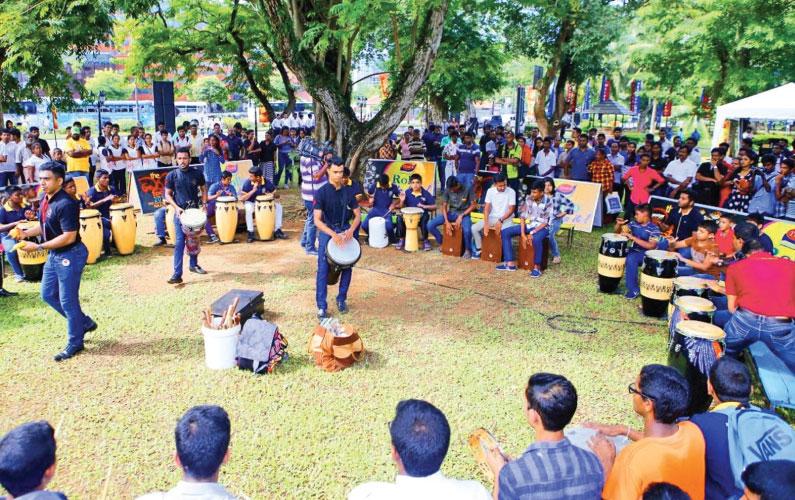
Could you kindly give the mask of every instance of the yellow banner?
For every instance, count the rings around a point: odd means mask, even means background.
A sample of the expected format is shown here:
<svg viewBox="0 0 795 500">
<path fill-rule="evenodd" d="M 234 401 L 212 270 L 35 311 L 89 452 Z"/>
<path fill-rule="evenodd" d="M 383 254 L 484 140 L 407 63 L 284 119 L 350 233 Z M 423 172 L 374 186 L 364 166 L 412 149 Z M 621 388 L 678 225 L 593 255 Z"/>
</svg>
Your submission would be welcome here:
<svg viewBox="0 0 795 500">
<path fill-rule="evenodd" d="M 421 175 L 423 187 L 430 193 L 435 195 L 435 186 L 436 166 L 436 162 L 418 161 L 380 160 L 369 160 L 365 178 L 364 187 L 369 190 L 374 185 L 377 180 L 378 175 L 384 173 L 388 175 L 391 182 L 395 184 L 402 190 L 408 189 L 410 176 L 416 173 Z"/>
</svg>

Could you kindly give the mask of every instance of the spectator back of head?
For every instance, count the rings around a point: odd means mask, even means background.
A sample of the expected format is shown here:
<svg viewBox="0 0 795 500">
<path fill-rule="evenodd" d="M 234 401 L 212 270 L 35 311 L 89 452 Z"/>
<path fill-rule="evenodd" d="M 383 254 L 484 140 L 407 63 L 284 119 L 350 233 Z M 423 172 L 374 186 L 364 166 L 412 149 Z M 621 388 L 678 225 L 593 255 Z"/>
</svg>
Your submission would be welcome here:
<svg viewBox="0 0 795 500">
<path fill-rule="evenodd" d="M 577 395 L 576 390 L 572 383 L 562 376 L 548 373 L 535 373 L 529 379 L 525 394 L 528 408 L 537 412 L 545 430 L 554 432 L 561 431 L 571 420 L 577 408 Z"/>
<path fill-rule="evenodd" d="M 184 472 L 188 476 L 195 479 L 207 479 L 212 477 L 216 474 L 223 462 L 229 448 L 231 424 L 228 415 L 224 409 L 218 406 L 210 405 L 192 407 L 185 413 L 176 426 L 175 435 L 177 454 Z"/>
<path fill-rule="evenodd" d="M 0 483 L 13 497 L 19 497 L 40 488 L 45 480 L 45 473 L 55 464 L 56 452 L 56 445 L 53 429 L 47 421 L 36 421 L 27 423 L 13 429 L 0 440 Z"/>
<path fill-rule="evenodd" d="M 718 399 L 722 402 L 736 402 L 747 403 L 749 399 L 751 391 L 751 380 L 749 371 L 745 364 L 729 356 L 723 356 L 716 361 L 709 370 L 709 381 Z"/>
<path fill-rule="evenodd" d="M 787 460 L 771 460 L 751 464 L 742 472 L 742 480 L 746 489 L 746 498 L 758 498 L 762 500 L 771 500 L 790 499 L 795 497 L 795 462 Z M 748 492 L 758 496 L 747 496 Z"/>
<path fill-rule="evenodd" d="M 688 407 L 690 393 L 687 380 L 675 369 L 667 366 L 656 364 L 651 364 L 643 367 L 640 374 L 639 387 L 641 391 L 652 399 L 653 403 L 655 420 L 665 424 L 673 424 L 681 417 L 685 415 Z"/>
<path fill-rule="evenodd" d="M 390 425 L 391 441 L 408 475 L 414 477 L 424 477 L 434 474 L 439 470 L 448 450 L 450 438 L 450 428 L 445 416 L 440 410 L 428 402 L 414 399 L 401 401 L 397 406 L 395 418 Z"/>
<path fill-rule="evenodd" d="M 642 500 L 690 500 L 691 497 L 679 487 L 670 483 L 658 482 L 649 485 L 643 493 Z"/>
</svg>

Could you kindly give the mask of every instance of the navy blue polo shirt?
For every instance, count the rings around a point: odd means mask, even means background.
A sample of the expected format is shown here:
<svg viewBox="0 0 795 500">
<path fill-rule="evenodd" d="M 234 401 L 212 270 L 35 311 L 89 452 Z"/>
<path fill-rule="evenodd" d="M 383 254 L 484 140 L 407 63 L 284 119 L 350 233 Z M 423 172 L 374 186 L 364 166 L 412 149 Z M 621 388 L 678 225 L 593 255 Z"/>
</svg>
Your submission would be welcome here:
<svg viewBox="0 0 795 500">
<path fill-rule="evenodd" d="M 229 153 L 229 161 L 235 161 L 240 160 L 240 154 L 241 150 L 244 146 L 242 139 L 234 133 L 226 137 L 226 140 Z"/>
<path fill-rule="evenodd" d="M 40 221 L 44 221 L 42 233 L 45 241 L 49 241 L 65 233 L 73 231 L 77 233 L 76 239 L 72 244 L 53 250 L 56 253 L 68 250 L 72 248 L 81 242 L 79 231 L 79 220 L 80 206 L 77 200 L 69 196 L 66 192 L 61 189 L 52 196 L 49 200 L 43 199 L 38 215 Z M 42 210 L 46 207 L 46 212 L 42 214 Z"/>
<path fill-rule="evenodd" d="M 114 188 L 110 185 L 106 191 L 98 191 L 94 185 L 87 191 L 87 195 L 91 202 L 94 203 L 107 197 L 110 195 L 118 196 Z M 92 207 L 100 212 L 101 217 L 110 219 L 110 212 L 109 214 L 110 207 L 113 203 L 112 199 L 104 203 Z"/>
<path fill-rule="evenodd" d="M 337 190 L 333 184 L 329 183 L 323 186 L 316 192 L 314 200 L 314 210 L 321 210 L 323 222 L 332 228 L 339 230 L 349 227 L 349 222 L 353 215 L 353 210 L 359 207 L 355 197 L 355 193 L 351 187 L 343 185 Z"/>
<path fill-rule="evenodd" d="M 398 197 L 400 192 L 398 187 L 393 184 L 390 188 L 386 189 L 374 186 L 370 191 L 369 195 L 373 196 L 373 203 L 372 210 L 382 213 L 386 212 L 391 205 L 394 197 Z"/>
<path fill-rule="evenodd" d="M 412 193 L 411 187 L 405 191 L 405 196 L 404 207 L 416 207 L 420 204 L 427 205 L 435 205 L 435 199 L 426 189 L 422 188 L 420 195 L 416 196 Z"/>
<path fill-rule="evenodd" d="M 0 206 L 0 225 L 4 225 L 19 221 L 25 219 L 25 208 L 21 208 L 17 209 L 7 210 L 7 206 L 11 206 L 8 202 L 5 206 Z M 8 235 L 8 231 L 0 232 L 0 237 L 5 237 Z"/>
<path fill-rule="evenodd" d="M 254 189 L 252 181 L 247 179 L 243 184 L 241 188 L 241 192 L 250 193 L 251 191 L 255 191 L 255 194 L 247 201 L 254 201 L 256 197 L 263 194 L 270 193 L 274 192 L 276 189 L 273 183 L 266 179 L 263 179 L 263 183 L 260 183 L 256 190 Z"/>
<path fill-rule="evenodd" d="M 167 174 L 165 184 L 166 188 L 172 190 L 172 196 L 176 204 L 182 209 L 197 208 L 201 208 L 200 187 L 205 185 L 205 179 L 203 173 L 196 169 L 190 167 L 186 169 L 179 168 L 171 171 Z"/>
<path fill-rule="evenodd" d="M 706 472 L 705 491 L 705 500 L 713 500 L 731 498 L 739 498 L 743 491 L 736 488 L 730 460 L 728 433 L 728 416 L 721 412 L 713 411 L 694 415 L 690 420 L 701 430 L 705 443 Z"/>
<path fill-rule="evenodd" d="M 678 207 L 668 215 L 668 224 L 673 225 L 674 227 L 674 236 L 680 241 L 685 239 L 691 237 L 698 228 L 698 226 L 704 219 L 698 208 L 694 207 L 691 210 L 687 215 L 682 216 L 681 211 Z"/>
</svg>

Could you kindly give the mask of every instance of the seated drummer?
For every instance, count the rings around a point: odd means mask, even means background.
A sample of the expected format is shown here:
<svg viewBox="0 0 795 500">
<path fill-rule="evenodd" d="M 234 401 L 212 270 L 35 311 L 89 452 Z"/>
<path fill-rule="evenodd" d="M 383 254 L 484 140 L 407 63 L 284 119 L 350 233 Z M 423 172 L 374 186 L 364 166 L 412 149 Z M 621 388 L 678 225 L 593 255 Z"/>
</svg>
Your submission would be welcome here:
<svg viewBox="0 0 795 500">
<path fill-rule="evenodd" d="M 640 290 L 638 272 L 643 260 L 646 251 L 660 247 L 667 248 L 667 240 L 661 238 L 661 233 L 659 227 L 651 221 L 651 208 L 649 204 L 640 204 L 635 207 L 634 220 L 628 223 L 623 217 L 617 219 L 614 231 L 627 237 L 632 243 L 627 255 L 625 267 L 625 279 L 627 291 L 624 297 L 628 299 L 634 299 L 639 296 Z"/>
<path fill-rule="evenodd" d="M 63 182 L 62 187 L 65 193 L 75 200 L 82 201 L 78 195 L 75 181 L 73 175 L 67 174 L 64 178 Z"/>
<path fill-rule="evenodd" d="M 677 253 L 680 263 L 676 276 L 693 276 L 705 279 L 719 279 L 721 274 L 719 250 L 715 240 L 717 225 L 714 221 L 704 220 L 699 225 L 694 235 L 683 241 L 669 240 L 669 249 L 676 250 L 687 247 L 690 251 L 692 258 L 686 258 L 681 253 Z"/>
<path fill-rule="evenodd" d="M 256 197 L 268 193 L 273 193 L 277 190 L 273 183 L 262 177 L 262 170 L 258 167 L 252 167 L 249 171 L 249 177 L 241 187 L 241 192 L 237 199 L 244 202 L 246 223 L 248 239 L 248 243 L 255 241 L 254 226 L 254 217 Z M 279 202 L 275 202 L 275 230 L 274 237 L 281 239 L 287 239 L 286 235 L 282 232 L 282 207 Z"/>
<path fill-rule="evenodd" d="M 488 190 L 485 197 L 485 203 L 483 211 L 483 219 L 472 225 L 473 247 L 473 259 L 481 257 L 482 237 L 488 236 L 489 231 L 493 231 L 500 235 L 501 231 L 513 225 L 512 219 L 515 209 L 516 194 L 513 189 L 507 186 L 507 177 L 503 174 L 498 174 L 495 178 L 494 183 Z M 483 236 L 480 235 L 483 230 Z"/>
<path fill-rule="evenodd" d="M 678 199 L 678 206 L 668 214 L 664 223 L 667 228 L 671 231 L 674 238 L 678 241 L 683 241 L 693 236 L 699 225 L 704 219 L 699 209 L 694 206 L 695 202 L 695 196 L 693 190 L 687 189 L 680 192 Z M 682 247 L 677 251 L 689 259 L 691 257 L 689 247 Z"/>
<path fill-rule="evenodd" d="M 470 213 L 475 209 L 477 200 L 474 199 L 471 188 L 467 189 L 454 175 L 446 180 L 446 188 L 441 197 L 442 202 L 440 208 L 441 214 L 436 216 L 428 222 L 428 230 L 438 242 L 440 252 L 443 242 L 443 236 L 438 227 L 444 225 L 445 234 L 451 234 L 454 226 L 463 231 L 463 239 L 464 251 L 462 258 L 467 259 L 471 258 L 471 246 L 472 242 Z"/>
<path fill-rule="evenodd" d="M 371 208 L 366 219 L 362 224 L 363 230 L 369 234 L 369 225 L 371 218 L 378 217 L 382 217 L 385 219 L 386 231 L 390 243 L 394 241 L 394 226 L 391 215 L 394 210 L 400 205 L 400 190 L 395 184 L 390 184 L 388 174 L 381 174 L 378 179 L 377 183 L 372 187 L 369 193 L 371 200 Z"/>
<path fill-rule="evenodd" d="M 23 194 L 23 190 L 17 186 L 12 186 L 7 190 L 8 196 L 6 202 L 0 206 L 0 241 L 4 249 L 6 259 L 9 263 L 14 274 L 14 278 L 17 283 L 25 282 L 24 274 L 18 258 L 17 251 L 13 249 L 18 242 L 8 233 L 20 223 L 28 219 L 33 219 L 34 213 L 25 201 Z"/>
<path fill-rule="evenodd" d="M 400 250 L 404 247 L 406 228 L 404 220 L 399 208 L 410 207 L 414 207 L 423 209 L 423 213 L 421 216 L 419 228 L 424 251 L 430 251 L 431 247 L 428 237 L 428 229 L 429 213 L 436 209 L 435 198 L 427 190 L 422 187 L 422 178 L 420 174 L 411 174 L 409 181 L 409 187 L 400 197 L 400 204 L 396 212 L 397 218 L 397 231 L 399 239 L 396 248 Z"/>
<path fill-rule="evenodd" d="M 542 276 L 541 268 L 543 253 L 543 242 L 549 235 L 548 229 L 552 214 L 553 204 L 544 195 L 544 181 L 535 181 L 532 186 L 530 194 L 520 207 L 520 225 L 504 228 L 502 232 L 502 250 L 504 262 L 496 267 L 497 270 L 506 271 L 517 271 L 516 262 L 513 257 L 513 237 L 520 236 L 520 243 L 523 249 L 532 242 L 534 253 L 534 267 L 530 274 L 531 278 L 538 278 Z"/>
<path fill-rule="evenodd" d="M 220 241 L 217 236 L 213 231 L 210 221 L 210 217 L 216 216 L 216 201 L 220 196 L 228 196 L 237 198 L 237 193 L 235 188 L 232 184 L 232 173 L 228 171 L 223 171 L 221 175 L 221 180 L 211 185 L 208 191 L 208 196 L 207 215 L 208 219 L 206 224 L 205 229 L 212 243 Z"/>
<path fill-rule="evenodd" d="M 86 208 L 95 209 L 99 211 L 101 217 L 103 230 L 103 247 L 106 258 L 112 255 L 110 242 L 111 238 L 110 207 L 113 203 L 118 203 L 121 199 L 114 187 L 110 185 L 110 174 L 104 170 L 98 170 L 95 176 L 96 182 L 87 192 L 83 203 Z"/>
</svg>

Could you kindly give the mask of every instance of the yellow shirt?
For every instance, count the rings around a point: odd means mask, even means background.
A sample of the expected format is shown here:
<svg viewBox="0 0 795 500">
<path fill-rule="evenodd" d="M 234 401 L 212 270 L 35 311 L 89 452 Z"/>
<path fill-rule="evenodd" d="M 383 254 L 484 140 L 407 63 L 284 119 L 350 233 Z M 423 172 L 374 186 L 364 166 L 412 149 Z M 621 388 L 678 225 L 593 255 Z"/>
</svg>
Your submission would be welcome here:
<svg viewBox="0 0 795 500">
<path fill-rule="evenodd" d="M 86 151 L 91 149 L 91 146 L 88 141 L 81 137 L 80 139 L 76 141 L 70 137 L 66 142 L 65 151 L 64 150 L 67 166 L 67 172 L 89 172 L 90 168 L 89 158 L 88 156 L 81 158 L 72 158 L 67 153 L 74 151 Z"/>
</svg>

